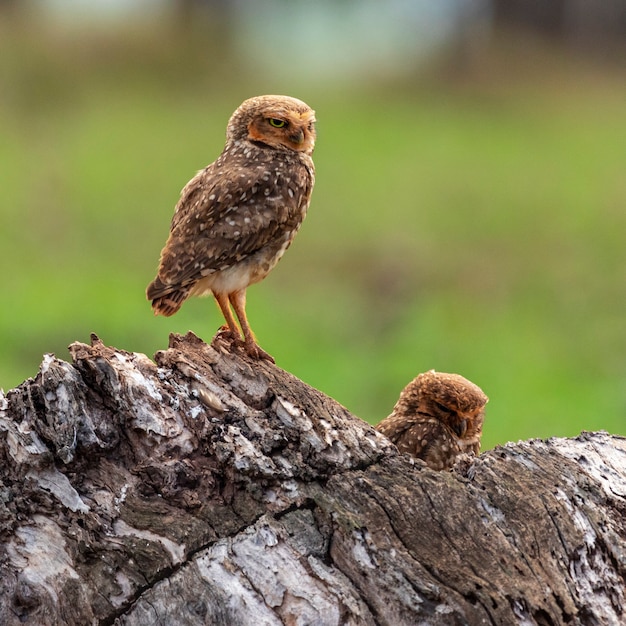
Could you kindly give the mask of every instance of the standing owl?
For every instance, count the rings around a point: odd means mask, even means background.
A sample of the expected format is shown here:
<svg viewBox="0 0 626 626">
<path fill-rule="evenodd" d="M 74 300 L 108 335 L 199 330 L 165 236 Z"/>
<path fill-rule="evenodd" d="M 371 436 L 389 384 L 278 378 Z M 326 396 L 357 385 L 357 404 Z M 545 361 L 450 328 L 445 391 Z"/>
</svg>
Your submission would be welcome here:
<svg viewBox="0 0 626 626">
<path fill-rule="evenodd" d="M 316 136 L 314 111 L 302 101 L 288 96 L 265 95 L 248 99 L 239 106 L 228 122 L 225 147 L 218 159 L 199 172 L 183 189 L 172 220 L 169 237 L 161 253 L 157 276 L 146 289 L 155 314 L 170 316 L 177 312 L 188 296 L 213 294 L 228 325 L 227 333 L 234 342 L 242 341 L 230 306 L 239 320 L 246 352 L 254 358 L 273 360 L 256 342 L 246 317 L 245 306 L 247 287 L 262 280 L 275 266 L 291 243 L 306 215 L 314 183 L 314 165 L 312 159 Z"/>
<path fill-rule="evenodd" d="M 484 416 L 484 407 L 489 400 L 479 387 L 460 375 L 430 371 L 419 375 L 404 388 L 391 414 L 377 425 L 376 429 L 390 439 L 400 450 L 424 461 L 432 470 L 450 469 L 461 453 L 479 454 Z"/>
</svg>

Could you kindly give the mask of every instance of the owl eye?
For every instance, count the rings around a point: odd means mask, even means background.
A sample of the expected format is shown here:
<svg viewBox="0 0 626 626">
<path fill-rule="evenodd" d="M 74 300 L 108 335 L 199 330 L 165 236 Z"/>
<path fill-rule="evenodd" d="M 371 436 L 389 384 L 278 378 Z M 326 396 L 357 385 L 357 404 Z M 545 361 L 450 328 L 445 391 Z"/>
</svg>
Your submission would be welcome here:
<svg viewBox="0 0 626 626">
<path fill-rule="evenodd" d="M 435 401 L 434 403 L 436 406 L 442 413 L 447 414 L 452 414 L 454 411 L 450 408 L 440 403 Z"/>
<path fill-rule="evenodd" d="M 268 122 L 269 121 L 270 125 L 276 128 L 282 128 L 286 126 L 287 122 L 283 120 L 275 118 L 269 118 Z"/>
</svg>

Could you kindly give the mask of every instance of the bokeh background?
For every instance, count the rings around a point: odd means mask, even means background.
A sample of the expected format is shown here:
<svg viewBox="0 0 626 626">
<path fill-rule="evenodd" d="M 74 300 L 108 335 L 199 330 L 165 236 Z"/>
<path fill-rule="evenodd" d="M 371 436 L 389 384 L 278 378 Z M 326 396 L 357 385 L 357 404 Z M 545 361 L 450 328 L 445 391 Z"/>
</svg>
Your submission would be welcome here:
<svg viewBox="0 0 626 626">
<path fill-rule="evenodd" d="M 480 385 L 490 397 L 483 447 L 529 437 L 570 436 L 588 428 L 626 434 L 626 1 L 421 0 L 222 0 L 0 0 L 0 386 L 7 390 L 36 373 L 44 352 L 67 358 L 66 346 L 96 331 L 106 344 L 150 355 L 167 346 L 168 333 L 192 331 L 209 341 L 223 320 L 212 300 L 191 300 L 172 319 L 154 318 L 143 292 L 154 274 L 179 191 L 193 174 L 220 154 L 227 118 L 244 98 L 264 93 L 285 93 L 308 101 L 318 115 L 317 182 L 309 214 L 293 246 L 271 276 L 248 292 L 248 314 L 261 344 L 285 368 L 374 424 L 389 413 L 403 385 L 427 368 L 460 373 Z"/>
</svg>

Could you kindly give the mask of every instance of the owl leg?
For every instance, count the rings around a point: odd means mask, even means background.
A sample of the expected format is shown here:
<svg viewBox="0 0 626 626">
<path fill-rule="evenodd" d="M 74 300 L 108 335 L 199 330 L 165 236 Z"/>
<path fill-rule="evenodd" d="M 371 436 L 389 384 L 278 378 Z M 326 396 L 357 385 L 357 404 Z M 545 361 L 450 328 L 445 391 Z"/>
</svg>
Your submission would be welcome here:
<svg viewBox="0 0 626 626">
<path fill-rule="evenodd" d="M 262 350 L 256 342 L 254 335 L 248 323 L 245 311 L 246 297 L 245 288 L 229 294 L 229 299 L 238 318 L 244 337 L 244 345 L 247 353 L 252 357 L 256 359 L 261 359 L 268 360 L 274 363 L 273 357 L 266 352 Z"/>
<path fill-rule="evenodd" d="M 233 339 L 237 339 L 240 340 L 240 333 L 234 318 L 230 307 L 228 295 L 224 293 L 212 292 L 215 298 L 228 326 L 229 331 Z"/>
</svg>

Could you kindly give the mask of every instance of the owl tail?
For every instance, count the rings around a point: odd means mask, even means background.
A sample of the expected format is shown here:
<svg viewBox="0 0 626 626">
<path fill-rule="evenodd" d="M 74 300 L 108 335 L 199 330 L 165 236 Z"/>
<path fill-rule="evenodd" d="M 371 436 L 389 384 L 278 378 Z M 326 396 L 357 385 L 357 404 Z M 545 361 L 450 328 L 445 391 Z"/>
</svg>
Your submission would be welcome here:
<svg viewBox="0 0 626 626">
<path fill-rule="evenodd" d="M 146 294 L 148 299 L 152 301 L 152 305 L 155 315 L 171 316 L 179 310 L 189 294 L 189 287 L 178 288 L 164 284 L 158 276 L 154 280 L 147 288 Z"/>
</svg>

